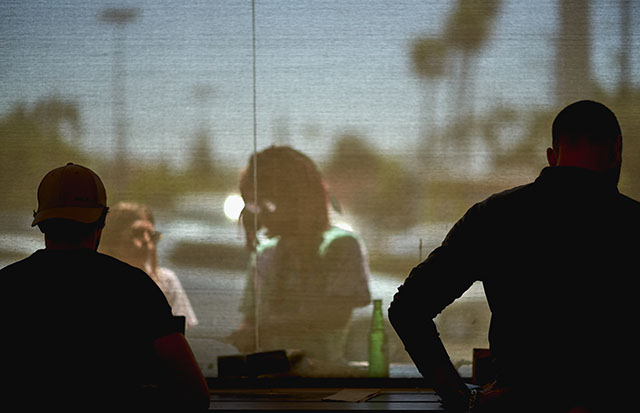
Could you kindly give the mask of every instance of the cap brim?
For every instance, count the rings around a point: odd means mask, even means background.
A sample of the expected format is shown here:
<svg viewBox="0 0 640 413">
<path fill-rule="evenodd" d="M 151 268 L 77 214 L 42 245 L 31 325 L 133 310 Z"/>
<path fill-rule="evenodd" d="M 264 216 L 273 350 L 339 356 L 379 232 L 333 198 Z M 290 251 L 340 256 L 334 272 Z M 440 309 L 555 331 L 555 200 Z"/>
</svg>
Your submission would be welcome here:
<svg viewBox="0 0 640 413">
<path fill-rule="evenodd" d="M 100 217 L 105 207 L 100 206 L 91 208 L 83 207 L 70 207 L 50 208 L 39 212 L 35 215 L 31 226 L 34 226 L 46 220 L 53 219 L 67 219 L 82 223 L 92 223 L 97 221 Z"/>
</svg>

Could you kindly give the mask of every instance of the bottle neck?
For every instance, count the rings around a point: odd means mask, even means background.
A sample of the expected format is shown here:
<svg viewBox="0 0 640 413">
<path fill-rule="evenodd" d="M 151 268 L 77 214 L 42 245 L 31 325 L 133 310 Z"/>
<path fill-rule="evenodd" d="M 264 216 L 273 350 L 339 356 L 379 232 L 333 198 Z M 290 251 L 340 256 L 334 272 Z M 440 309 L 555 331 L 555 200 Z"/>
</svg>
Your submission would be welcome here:
<svg viewBox="0 0 640 413">
<path fill-rule="evenodd" d="M 384 319 L 382 311 L 382 306 L 380 300 L 375 300 L 374 303 L 373 313 L 372 317 L 371 328 L 374 329 L 384 329 Z"/>
</svg>

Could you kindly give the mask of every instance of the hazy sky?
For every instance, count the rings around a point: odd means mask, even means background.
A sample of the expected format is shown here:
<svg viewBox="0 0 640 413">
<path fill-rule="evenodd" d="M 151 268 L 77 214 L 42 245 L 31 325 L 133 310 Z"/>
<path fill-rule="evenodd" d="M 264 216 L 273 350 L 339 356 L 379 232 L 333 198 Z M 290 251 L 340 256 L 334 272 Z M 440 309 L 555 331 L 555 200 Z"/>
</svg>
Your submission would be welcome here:
<svg viewBox="0 0 640 413">
<path fill-rule="evenodd" d="M 0 0 L 0 114 L 6 113 L 16 102 L 34 103 L 39 97 L 56 95 L 80 104 L 85 149 L 112 156 L 114 144 L 111 111 L 113 26 L 97 19 L 104 7 L 125 6 L 140 8 L 140 18 L 125 27 L 129 150 L 148 159 L 163 157 L 178 165 L 182 162 L 199 127 L 209 128 L 217 155 L 242 164 L 253 147 L 252 31 L 250 1 L 75 1 L 68 0 L 48 1 Z M 394 153 L 410 153 L 418 136 L 422 89 L 410 66 L 409 43 L 416 35 L 439 35 L 454 1 L 296 1 L 256 0 L 257 145 L 262 148 L 273 142 L 274 131 L 287 130 L 292 144 L 313 155 L 322 156 L 341 132 L 355 131 L 369 138 L 380 148 Z M 474 63 L 476 106 L 480 111 L 499 103 L 530 108 L 552 104 L 554 40 L 557 28 L 555 0 L 536 1 L 504 0 L 489 42 Z M 620 48 L 617 2 L 595 0 L 592 13 L 595 74 L 605 87 L 613 87 L 618 78 L 615 62 Z M 633 41 L 633 82 L 640 81 L 639 43 Z M 640 7 L 633 5 L 633 22 L 637 22 Z M 638 39 L 638 23 L 633 38 Z M 438 93 L 447 93 L 444 85 Z"/>
</svg>

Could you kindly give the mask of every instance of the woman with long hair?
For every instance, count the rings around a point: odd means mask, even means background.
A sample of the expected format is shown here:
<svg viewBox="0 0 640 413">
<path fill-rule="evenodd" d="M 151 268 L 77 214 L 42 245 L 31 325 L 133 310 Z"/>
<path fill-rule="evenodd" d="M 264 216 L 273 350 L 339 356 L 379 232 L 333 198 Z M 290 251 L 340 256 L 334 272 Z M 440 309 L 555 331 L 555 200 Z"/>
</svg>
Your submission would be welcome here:
<svg viewBox="0 0 640 413">
<path fill-rule="evenodd" d="M 370 304 L 368 263 L 363 245 L 353 233 L 331 226 L 329 218 L 329 204 L 326 186 L 317 167 L 309 157 L 287 146 L 272 146 L 251 157 L 240 179 L 240 191 L 245 203 L 242 220 L 246 235 L 247 247 L 253 251 L 252 264 L 241 308 L 244 318 L 242 325 L 230 336 L 230 341 L 242 352 L 282 349 L 300 349 L 308 358 L 332 361 L 343 360 L 348 329 L 353 309 Z"/>
</svg>

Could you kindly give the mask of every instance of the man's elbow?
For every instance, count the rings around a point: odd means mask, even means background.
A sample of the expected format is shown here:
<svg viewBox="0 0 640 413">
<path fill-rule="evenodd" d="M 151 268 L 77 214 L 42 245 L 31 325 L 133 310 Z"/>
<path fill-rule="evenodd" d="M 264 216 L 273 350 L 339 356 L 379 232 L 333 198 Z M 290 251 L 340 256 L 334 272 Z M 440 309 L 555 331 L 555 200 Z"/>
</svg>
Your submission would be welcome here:
<svg viewBox="0 0 640 413">
<path fill-rule="evenodd" d="M 188 398 L 186 398 L 179 403 L 179 407 L 181 412 L 205 412 L 209 410 L 210 400 L 210 396 L 208 390 L 206 391 L 199 391 L 201 392 L 191 394 Z"/>
<path fill-rule="evenodd" d="M 402 323 L 407 321 L 408 316 L 405 305 L 403 305 L 401 299 L 400 300 L 397 293 L 388 308 L 388 319 L 390 323 L 396 331 L 398 331 Z"/>
<path fill-rule="evenodd" d="M 190 412 L 207 411 L 209 406 L 210 397 L 206 380 L 199 368 L 189 345 L 182 334 L 176 333 L 157 339 L 154 343 L 154 347 L 164 369 L 163 381 L 168 397 L 172 398 L 175 404 L 180 407 L 180 411 Z"/>
<path fill-rule="evenodd" d="M 181 411 L 199 412 L 208 411 L 210 403 L 210 395 L 206 380 L 203 376 L 196 384 L 192 386 L 184 393 L 185 397 L 184 405 L 188 407 L 188 411 L 186 408 Z"/>
<path fill-rule="evenodd" d="M 199 385 L 182 386 L 181 385 L 165 388 L 165 394 L 168 410 L 179 412 L 204 412 L 208 411 L 210 403 L 210 395 L 206 383 Z"/>
<path fill-rule="evenodd" d="M 421 298 L 411 294 L 407 294 L 401 290 L 393 296 L 394 297 L 388 309 L 388 318 L 389 322 L 399 336 L 403 339 L 406 337 L 415 335 L 417 329 L 422 329 L 426 322 L 431 321 L 430 312 L 421 303 Z"/>
</svg>

